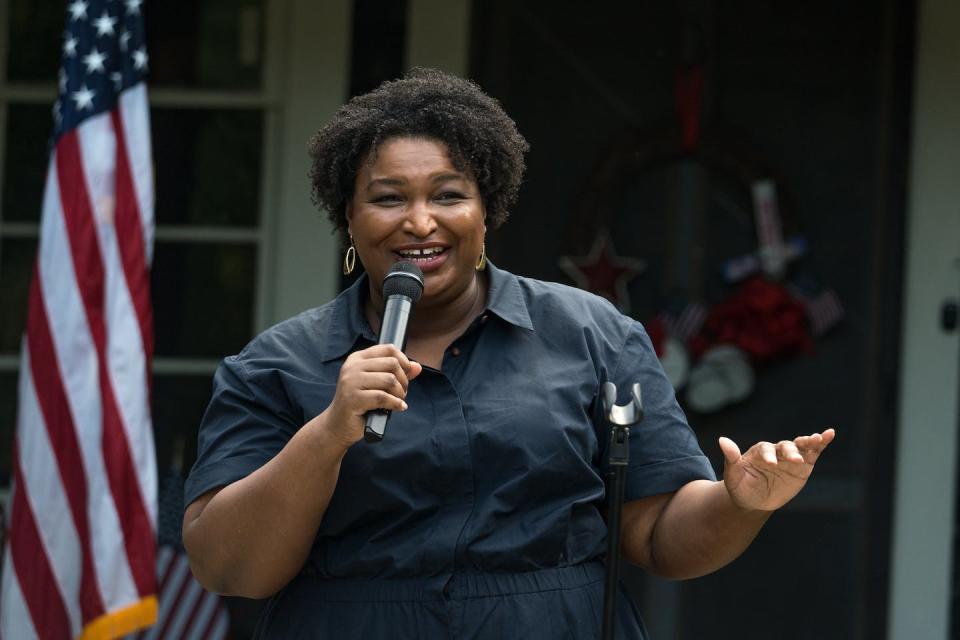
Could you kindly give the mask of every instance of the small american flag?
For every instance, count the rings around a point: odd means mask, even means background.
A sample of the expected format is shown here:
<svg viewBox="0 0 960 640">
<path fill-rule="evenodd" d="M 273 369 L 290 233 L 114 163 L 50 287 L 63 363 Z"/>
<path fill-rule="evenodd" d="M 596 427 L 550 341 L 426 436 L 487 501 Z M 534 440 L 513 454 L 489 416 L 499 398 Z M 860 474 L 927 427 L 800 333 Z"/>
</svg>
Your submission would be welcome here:
<svg viewBox="0 0 960 640">
<path fill-rule="evenodd" d="M 680 313 L 675 315 L 671 314 L 666 316 L 666 327 L 669 334 L 677 338 L 684 343 L 694 336 L 698 334 L 704 323 L 708 313 L 706 307 L 702 304 L 698 302 L 690 302 L 684 306 Z"/>
<path fill-rule="evenodd" d="M 5 639 L 114 637 L 152 624 L 157 612 L 155 540 L 157 478 L 149 399 L 150 369 L 153 347 L 149 278 L 153 241 L 153 186 L 149 118 L 145 80 L 147 66 L 141 0 L 73 0 L 67 7 L 50 151 L 41 216 L 38 253 L 28 297 L 26 332 L 22 342 L 9 533 L 0 588 L 0 633 Z"/>
<path fill-rule="evenodd" d="M 843 319 L 845 312 L 835 291 L 827 288 L 810 298 L 804 300 L 806 311 L 811 324 L 811 332 L 816 337 L 822 336 L 834 327 Z"/>
<path fill-rule="evenodd" d="M 803 304 L 810 326 L 811 334 L 815 337 L 821 337 L 841 322 L 845 316 L 845 312 L 838 295 L 832 288 L 819 286 L 810 279 L 802 279 L 787 286 L 790 293 Z"/>
<path fill-rule="evenodd" d="M 128 636 L 128 640 L 220 640 L 228 636 L 229 624 L 229 614 L 221 599 L 217 596 L 203 589 L 190 572 L 188 560 L 182 548 L 183 478 L 177 469 L 173 469 L 162 478 L 159 500 L 159 546 L 157 556 L 157 569 L 159 580 L 159 612 L 156 624 L 148 630 Z"/>
</svg>

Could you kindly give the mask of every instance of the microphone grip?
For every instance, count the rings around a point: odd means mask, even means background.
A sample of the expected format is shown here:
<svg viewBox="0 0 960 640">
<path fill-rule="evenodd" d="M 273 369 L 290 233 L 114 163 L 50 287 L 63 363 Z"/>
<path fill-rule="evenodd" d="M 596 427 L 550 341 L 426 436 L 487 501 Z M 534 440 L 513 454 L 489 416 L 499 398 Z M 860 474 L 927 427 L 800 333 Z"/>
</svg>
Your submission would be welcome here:
<svg viewBox="0 0 960 640">
<path fill-rule="evenodd" d="M 402 350 L 405 346 L 407 327 L 413 303 L 410 298 L 400 295 L 394 295 L 387 298 L 383 316 L 378 344 L 393 344 Z M 387 422 L 392 412 L 385 409 L 376 409 L 365 413 L 364 440 L 369 443 L 379 442 L 383 439 Z"/>
</svg>

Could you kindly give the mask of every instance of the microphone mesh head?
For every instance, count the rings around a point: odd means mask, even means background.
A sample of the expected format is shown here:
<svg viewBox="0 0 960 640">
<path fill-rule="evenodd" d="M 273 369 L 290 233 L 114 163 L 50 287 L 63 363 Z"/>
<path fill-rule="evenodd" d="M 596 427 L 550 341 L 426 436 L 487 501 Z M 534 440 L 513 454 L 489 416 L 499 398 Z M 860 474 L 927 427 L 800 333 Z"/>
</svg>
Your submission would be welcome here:
<svg viewBox="0 0 960 640">
<path fill-rule="evenodd" d="M 411 262 L 398 262 L 393 265 L 383 281 L 383 294 L 385 299 L 395 295 L 400 295 L 410 298 L 413 303 L 419 302 L 424 287 L 422 270 Z"/>
</svg>

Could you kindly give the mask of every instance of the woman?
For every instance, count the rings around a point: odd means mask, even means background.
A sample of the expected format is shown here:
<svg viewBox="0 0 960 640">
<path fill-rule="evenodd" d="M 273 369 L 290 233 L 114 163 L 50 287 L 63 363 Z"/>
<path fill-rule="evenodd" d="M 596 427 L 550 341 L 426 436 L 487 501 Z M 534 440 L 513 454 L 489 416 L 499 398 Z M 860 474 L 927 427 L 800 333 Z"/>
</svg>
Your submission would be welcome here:
<svg viewBox="0 0 960 640">
<path fill-rule="evenodd" d="M 742 455 L 733 441 L 720 439 L 727 467 L 718 483 L 672 394 L 642 327 L 596 296 L 569 287 L 517 277 L 485 261 L 485 229 L 502 224 L 519 187 L 527 145 L 499 105 L 471 82 L 421 69 L 348 102 L 312 141 L 314 199 L 351 239 L 343 269 L 351 271 L 358 257 L 367 274 L 333 301 L 271 328 L 221 365 L 200 433 L 198 458 L 187 484 L 184 539 L 196 577 L 212 591 L 255 598 L 272 597 L 258 631 L 262 637 L 379 638 L 383 637 L 586 638 L 599 635 L 606 530 L 601 511 L 607 426 L 599 414 L 598 389 L 608 379 L 624 390 L 635 380 L 643 386 L 646 419 L 633 433 L 623 526 L 624 557 L 657 575 L 680 578 L 702 575 L 725 565 L 744 550 L 770 514 L 799 491 L 834 431 L 776 443 L 758 443 Z M 405 353 L 376 341 L 383 305 L 381 283 L 392 264 L 412 260 L 424 272 L 425 290 L 411 321 Z M 377 407 L 394 411 L 383 442 L 361 443 L 364 413 Z M 641 620 L 626 598 L 620 598 L 620 637 L 645 638 Z"/>
</svg>

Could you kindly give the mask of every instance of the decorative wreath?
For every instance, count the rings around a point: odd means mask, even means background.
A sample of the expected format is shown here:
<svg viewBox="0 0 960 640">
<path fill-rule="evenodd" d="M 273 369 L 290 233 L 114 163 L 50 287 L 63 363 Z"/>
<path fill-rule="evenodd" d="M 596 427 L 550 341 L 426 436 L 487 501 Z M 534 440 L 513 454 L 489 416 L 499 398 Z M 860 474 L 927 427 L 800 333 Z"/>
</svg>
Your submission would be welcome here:
<svg viewBox="0 0 960 640">
<path fill-rule="evenodd" d="M 684 100 L 699 100 L 696 73 L 678 77 L 679 124 L 648 131 L 630 131 L 618 137 L 593 170 L 566 229 L 569 255 L 560 258 L 559 267 L 580 287 L 608 297 L 624 311 L 644 322 L 666 371 L 688 409 L 707 414 L 745 400 L 753 390 L 756 372 L 775 362 L 813 351 L 814 341 L 837 324 L 844 314 L 836 294 L 813 279 L 802 264 L 807 250 L 788 191 L 769 164 L 735 132 L 716 128 L 700 133 L 699 122 Z M 673 214 L 645 209 L 646 196 L 662 194 L 665 179 L 690 185 L 673 189 L 681 204 L 672 203 Z M 644 252 L 638 258 L 618 255 L 614 243 Z M 636 307 L 631 301 L 630 290 L 644 290 Z"/>
</svg>

